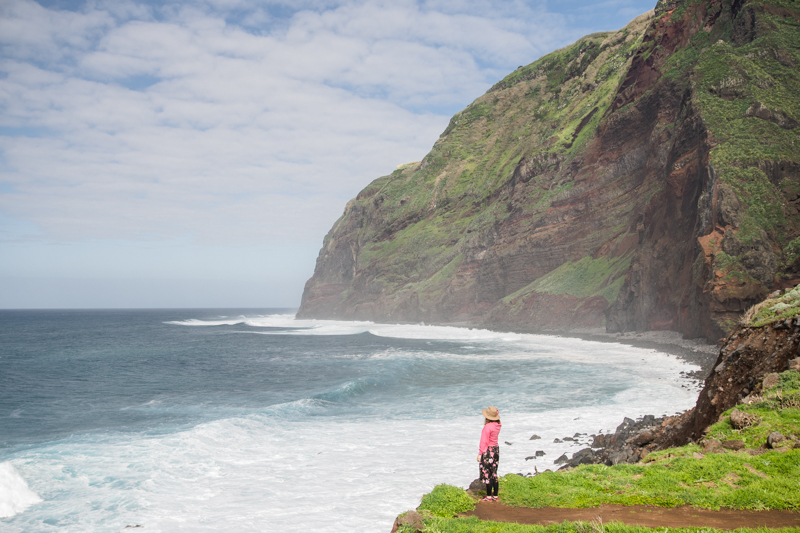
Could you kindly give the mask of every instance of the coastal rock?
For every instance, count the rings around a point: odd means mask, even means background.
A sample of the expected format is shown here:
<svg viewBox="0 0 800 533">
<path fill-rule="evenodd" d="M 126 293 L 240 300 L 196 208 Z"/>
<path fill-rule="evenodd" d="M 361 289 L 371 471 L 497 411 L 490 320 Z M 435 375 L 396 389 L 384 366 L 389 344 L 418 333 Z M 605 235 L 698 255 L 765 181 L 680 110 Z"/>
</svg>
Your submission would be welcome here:
<svg viewBox="0 0 800 533">
<path fill-rule="evenodd" d="M 646 430 L 631 438 L 633 439 L 630 441 L 637 446 L 641 447 L 652 442 L 655 438 L 654 432 Z"/>
<path fill-rule="evenodd" d="M 784 435 L 777 431 L 773 431 L 768 435 L 766 444 L 768 448 L 772 449 L 777 448 L 779 444 L 783 443 L 787 440 Z"/>
<path fill-rule="evenodd" d="M 535 456 L 537 457 L 541 457 L 546 455 L 546 453 L 542 450 L 538 450 L 535 452 Z"/>
<path fill-rule="evenodd" d="M 407 526 L 412 528 L 416 531 L 421 531 L 424 529 L 423 516 L 415 511 L 411 510 L 403 515 L 397 517 L 391 532 L 394 533 L 401 527 Z"/>
<path fill-rule="evenodd" d="M 557 465 L 561 465 L 569 461 L 569 459 L 566 454 L 563 454 L 553 462 Z"/>
<path fill-rule="evenodd" d="M 722 446 L 722 442 L 716 439 L 710 439 L 702 441 L 701 445 L 704 453 L 708 454 L 713 452 L 714 450 L 718 449 Z"/>
<path fill-rule="evenodd" d="M 793 359 L 788 362 L 788 367 L 791 371 L 792 370 L 800 371 L 800 357 Z"/>
<path fill-rule="evenodd" d="M 469 492 L 473 494 L 477 494 L 478 492 L 486 489 L 486 485 L 482 483 L 480 479 L 478 478 L 471 482 L 467 490 Z"/>
<path fill-rule="evenodd" d="M 800 344 L 800 333 L 797 320 L 791 319 L 788 327 L 776 329 L 771 326 L 756 327 L 740 324 L 724 339 L 714 366 L 726 360 L 727 364 L 722 372 L 714 372 L 707 377 L 694 408 L 677 417 L 673 431 L 661 433 L 650 446 L 659 449 L 683 445 L 689 442 L 701 440 L 707 427 L 718 421 L 723 413 L 741 403 L 757 400 L 760 393 L 779 383 L 778 372 L 784 372 L 789 366 L 789 361 L 797 358 Z"/>
<path fill-rule="evenodd" d="M 531 436 L 529 440 L 539 440 L 542 438 L 538 435 L 535 434 Z"/>
</svg>

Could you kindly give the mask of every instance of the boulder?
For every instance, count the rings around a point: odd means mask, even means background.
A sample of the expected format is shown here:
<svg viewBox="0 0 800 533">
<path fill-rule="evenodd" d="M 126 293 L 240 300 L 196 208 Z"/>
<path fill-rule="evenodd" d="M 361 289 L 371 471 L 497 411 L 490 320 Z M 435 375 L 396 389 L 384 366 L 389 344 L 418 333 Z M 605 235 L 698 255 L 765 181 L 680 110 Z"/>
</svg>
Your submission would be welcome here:
<svg viewBox="0 0 800 533">
<path fill-rule="evenodd" d="M 722 442 L 722 447 L 726 449 L 737 451 L 745 448 L 745 443 L 741 440 L 727 440 Z"/>
<path fill-rule="evenodd" d="M 482 490 L 486 490 L 486 485 L 481 482 L 479 478 L 472 481 L 466 491 L 475 494 Z"/>
<path fill-rule="evenodd" d="M 710 453 L 716 449 L 720 448 L 722 444 L 720 440 L 714 439 L 708 439 L 701 442 L 704 453 Z"/>
<path fill-rule="evenodd" d="M 786 440 L 785 436 L 778 431 L 774 431 L 768 435 L 767 440 L 767 447 L 773 449 L 777 447 Z"/>
<path fill-rule="evenodd" d="M 560 465 L 565 463 L 569 460 L 566 454 L 562 454 L 559 458 L 554 461 L 554 463 Z"/>
<path fill-rule="evenodd" d="M 538 440 L 542 438 L 538 435 L 535 434 L 531 436 L 529 440 Z"/>
<path fill-rule="evenodd" d="M 755 415 L 749 414 L 741 411 L 737 409 L 733 409 L 730 416 L 730 422 L 732 426 L 736 429 L 743 429 L 750 426 L 758 424 L 759 418 Z"/>
<path fill-rule="evenodd" d="M 595 436 L 592 442 L 591 447 L 594 448 L 601 448 L 606 446 L 607 444 L 606 440 L 606 435 L 602 434 L 600 434 Z"/>
<path fill-rule="evenodd" d="M 800 371 L 800 357 L 793 359 L 788 362 L 789 369 L 792 370 Z"/>
<path fill-rule="evenodd" d="M 547 454 L 542 450 L 538 450 L 535 452 L 535 456 L 537 457 L 541 457 Z"/>
<path fill-rule="evenodd" d="M 650 443 L 656 438 L 653 432 L 648 430 L 645 430 L 640 433 L 631 439 L 632 443 L 640 447 Z"/>
<path fill-rule="evenodd" d="M 762 390 L 766 391 L 768 389 L 775 386 L 779 384 L 779 373 L 770 373 L 765 376 L 762 383 Z"/>
<path fill-rule="evenodd" d="M 595 452 L 590 448 L 585 448 L 575 453 L 569 463 L 574 466 L 582 464 L 594 464 L 595 460 Z"/>
</svg>

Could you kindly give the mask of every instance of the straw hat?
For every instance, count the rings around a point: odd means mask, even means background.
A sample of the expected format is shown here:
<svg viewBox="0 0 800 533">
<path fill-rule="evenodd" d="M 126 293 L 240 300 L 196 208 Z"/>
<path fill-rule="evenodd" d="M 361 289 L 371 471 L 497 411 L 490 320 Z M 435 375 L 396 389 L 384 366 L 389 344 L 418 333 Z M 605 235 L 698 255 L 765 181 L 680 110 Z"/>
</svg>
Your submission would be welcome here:
<svg viewBox="0 0 800 533">
<path fill-rule="evenodd" d="M 486 419 L 491 420 L 500 420 L 499 410 L 495 407 L 491 406 L 485 409 L 482 409 L 482 413 Z"/>
</svg>

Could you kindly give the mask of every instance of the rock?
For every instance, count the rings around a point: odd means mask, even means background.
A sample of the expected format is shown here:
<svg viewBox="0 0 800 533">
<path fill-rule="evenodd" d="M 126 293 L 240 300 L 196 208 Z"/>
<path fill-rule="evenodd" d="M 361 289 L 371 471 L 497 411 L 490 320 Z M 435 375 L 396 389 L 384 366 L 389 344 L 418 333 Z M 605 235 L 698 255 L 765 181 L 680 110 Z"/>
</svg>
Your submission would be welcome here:
<svg viewBox="0 0 800 533">
<path fill-rule="evenodd" d="M 554 461 L 554 463 L 560 465 L 565 463 L 569 461 L 569 460 L 566 454 L 562 454 L 559 458 Z"/>
<path fill-rule="evenodd" d="M 721 441 L 714 439 L 708 439 L 703 441 L 702 441 L 701 445 L 704 453 L 709 453 L 717 449 L 722 445 Z"/>
<path fill-rule="evenodd" d="M 546 455 L 546 453 L 542 450 L 537 450 L 535 454 L 536 457 L 541 457 Z"/>
<path fill-rule="evenodd" d="M 559 439 L 558 438 L 554 439 L 553 443 L 559 443 L 563 442 Z"/>
<path fill-rule="evenodd" d="M 766 390 L 779 384 L 779 373 L 771 373 L 766 375 L 762 383 L 762 390 Z"/>
<path fill-rule="evenodd" d="M 538 435 L 535 434 L 531 436 L 529 440 L 539 440 L 542 438 Z"/>
<path fill-rule="evenodd" d="M 743 429 L 759 423 L 759 418 L 755 415 L 745 413 L 737 409 L 733 409 L 730 416 L 730 422 L 732 426 L 736 429 Z"/>
<path fill-rule="evenodd" d="M 423 519 L 422 515 L 417 512 L 412 510 L 413 511 L 409 511 L 404 515 L 398 518 L 399 526 L 409 526 L 417 530 L 421 530 L 424 528 Z"/>
<path fill-rule="evenodd" d="M 576 466 L 580 464 L 593 464 L 595 457 L 595 452 L 590 448 L 585 448 L 575 453 L 570 461 L 570 465 Z"/>
<path fill-rule="evenodd" d="M 606 435 L 602 434 L 595 436 L 591 445 L 592 448 L 601 448 L 606 446 L 607 445 L 606 440 Z"/>
<path fill-rule="evenodd" d="M 791 371 L 792 370 L 800 371 L 800 357 L 788 361 L 788 366 Z"/>
<path fill-rule="evenodd" d="M 767 447 L 772 449 L 776 448 L 778 444 L 783 442 L 787 439 L 781 433 L 777 431 L 772 431 L 767 438 Z"/>
<path fill-rule="evenodd" d="M 742 218 L 742 207 L 734 190 L 726 184 L 720 183 L 719 190 L 720 198 L 718 204 L 718 208 L 721 221 L 725 224 L 737 227 L 741 224 Z M 724 252 L 733 256 L 737 256 L 741 254 L 743 248 L 741 242 L 736 238 L 732 229 L 728 228 L 725 232 L 722 244 Z"/>
<path fill-rule="evenodd" d="M 570 437 L 564 437 L 563 439 L 562 437 L 562 442 L 574 442 L 575 440 L 574 438 Z"/>
<path fill-rule="evenodd" d="M 726 449 L 737 451 L 745 448 L 745 443 L 741 440 L 727 440 L 722 443 L 722 447 Z"/>
<path fill-rule="evenodd" d="M 534 455 L 535 456 L 529 456 L 525 457 L 525 461 L 532 460 L 530 459 L 535 459 L 538 457 Z"/>
<path fill-rule="evenodd" d="M 643 446 L 652 442 L 655 438 L 654 432 L 646 430 L 632 438 L 631 442 L 638 446 Z"/>
<path fill-rule="evenodd" d="M 482 483 L 479 478 L 474 480 L 470 483 L 470 484 L 467 490 L 469 492 L 474 494 L 478 493 L 478 492 L 486 489 L 486 485 Z"/>
<path fill-rule="evenodd" d="M 698 459 L 702 459 L 705 457 L 704 454 L 698 453 L 699 452 L 694 452 L 693 454 L 693 458 Z"/>
<path fill-rule="evenodd" d="M 512 443 L 507 441 L 504 441 L 505 444 L 510 446 L 511 444 L 512 446 Z"/>
</svg>

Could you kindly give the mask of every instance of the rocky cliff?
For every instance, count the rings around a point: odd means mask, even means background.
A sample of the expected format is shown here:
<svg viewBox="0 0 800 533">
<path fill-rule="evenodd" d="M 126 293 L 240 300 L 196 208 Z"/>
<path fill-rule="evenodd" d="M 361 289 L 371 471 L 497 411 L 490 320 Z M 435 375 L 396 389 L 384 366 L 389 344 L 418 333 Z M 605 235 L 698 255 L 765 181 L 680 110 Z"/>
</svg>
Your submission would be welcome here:
<svg viewBox="0 0 800 533">
<path fill-rule="evenodd" d="M 351 202 L 324 240 L 313 277 L 307 282 L 298 316 L 386 321 L 456 323 L 529 331 L 556 330 L 604 326 L 611 332 L 670 328 L 689 336 L 715 340 L 731 331 L 739 314 L 772 290 L 800 282 L 800 67 L 800 8 L 791 0 L 692 0 L 659 2 L 653 11 L 639 17 L 621 31 L 593 34 L 514 71 L 456 116 L 422 162 L 408 164 L 371 183 Z"/>
</svg>

